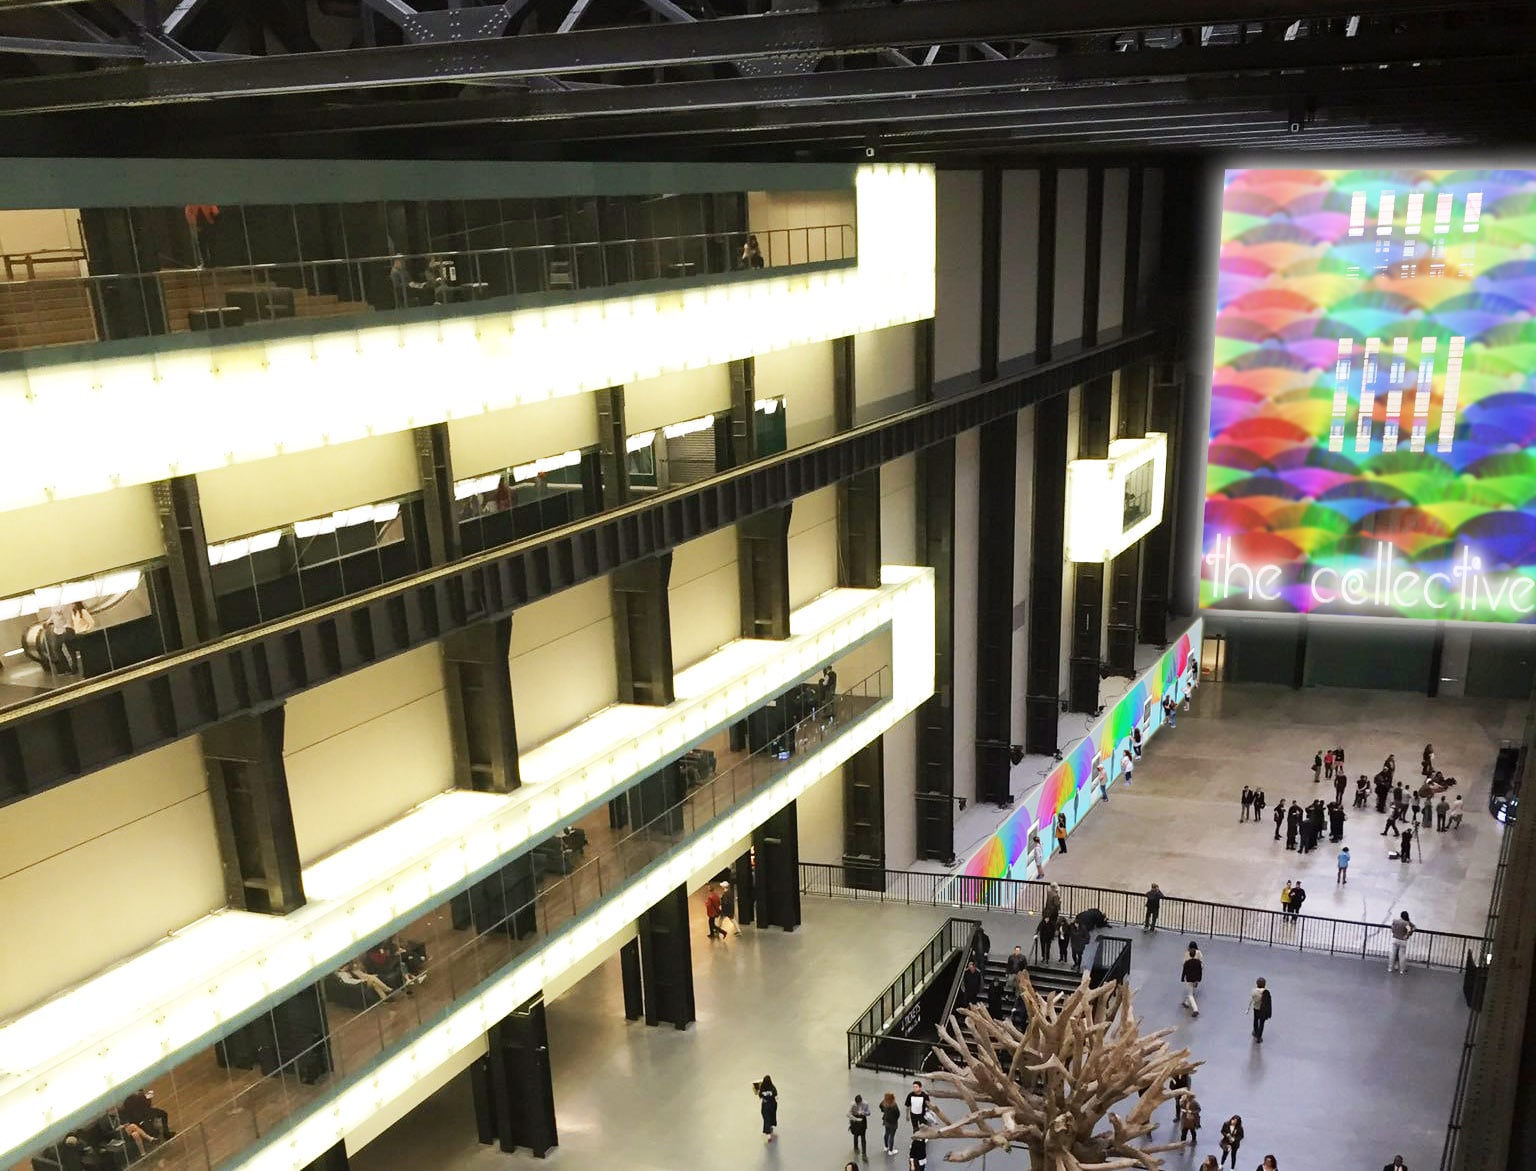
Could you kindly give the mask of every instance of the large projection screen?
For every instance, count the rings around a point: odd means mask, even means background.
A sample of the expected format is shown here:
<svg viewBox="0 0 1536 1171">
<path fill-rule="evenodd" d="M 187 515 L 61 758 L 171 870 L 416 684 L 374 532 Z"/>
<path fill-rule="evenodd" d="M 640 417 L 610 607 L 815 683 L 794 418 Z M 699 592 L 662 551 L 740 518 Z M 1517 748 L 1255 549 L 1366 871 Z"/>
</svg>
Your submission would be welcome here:
<svg viewBox="0 0 1536 1171">
<path fill-rule="evenodd" d="M 1214 609 L 1515 623 L 1536 621 L 1536 322 L 1536 171 L 1403 169 L 1352 171 L 1243 169 L 1225 172 L 1201 577 L 1201 605 Z"/>
</svg>

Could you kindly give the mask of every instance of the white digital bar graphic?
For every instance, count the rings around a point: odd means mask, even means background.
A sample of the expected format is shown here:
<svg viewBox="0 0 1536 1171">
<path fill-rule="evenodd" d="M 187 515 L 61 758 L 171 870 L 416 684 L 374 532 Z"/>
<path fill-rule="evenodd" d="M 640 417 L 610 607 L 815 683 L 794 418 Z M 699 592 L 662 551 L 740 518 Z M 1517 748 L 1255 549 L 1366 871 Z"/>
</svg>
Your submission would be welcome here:
<svg viewBox="0 0 1536 1171">
<path fill-rule="evenodd" d="M 1462 362 L 1465 338 L 1457 336 L 1448 340 L 1447 365 L 1442 400 L 1442 409 L 1437 446 L 1437 450 L 1442 453 L 1451 452 L 1455 433 Z"/>
<path fill-rule="evenodd" d="M 1410 451 L 1420 452 L 1424 450 L 1433 383 L 1435 354 L 1438 340 L 1432 336 L 1421 339 L 1420 354 L 1413 406 L 1413 422 L 1410 443 Z"/>
<path fill-rule="evenodd" d="M 1383 452 L 1392 452 L 1396 450 L 1402 409 L 1402 388 L 1406 373 L 1406 358 L 1409 338 L 1404 337 L 1393 339 L 1391 364 L 1386 407 L 1386 416 L 1383 440 Z"/>
<path fill-rule="evenodd" d="M 1380 199 L 1376 232 L 1377 236 L 1390 236 L 1392 232 L 1395 207 L 1395 191 L 1383 191 Z"/>
<path fill-rule="evenodd" d="M 1434 229 L 1437 234 L 1444 234 L 1449 231 L 1452 216 L 1453 204 L 1453 196 L 1449 193 L 1442 193 L 1437 196 Z"/>
<path fill-rule="evenodd" d="M 1464 231 L 1469 234 L 1478 232 L 1480 225 L 1480 210 L 1483 196 L 1481 192 L 1473 192 L 1468 194 L 1464 215 Z"/>
<path fill-rule="evenodd" d="M 1366 213 L 1367 197 L 1365 192 L 1354 192 L 1351 197 L 1351 203 L 1348 234 L 1352 237 L 1359 237 L 1364 235 L 1364 228 Z"/>
<path fill-rule="evenodd" d="M 1379 366 L 1380 338 L 1366 338 L 1362 372 L 1362 382 L 1355 447 L 1356 452 L 1368 452 L 1372 440 L 1375 387 Z"/>
<path fill-rule="evenodd" d="M 1424 197 L 1422 192 L 1409 193 L 1407 200 L 1405 223 L 1405 233 L 1411 237 L 1420 234 Z"/>
<path fill-rule="evenodd" d="M 1335 371 L 1335 388 L 1329 437 L 1329 452 L 1340 452 L 1343 448 L 1343 434 L 1348 405 L 1348 389 L 1352 363 L 1351 359 L 1353 340 L 1347 337 L 1339 339 Z"/>
</svg>

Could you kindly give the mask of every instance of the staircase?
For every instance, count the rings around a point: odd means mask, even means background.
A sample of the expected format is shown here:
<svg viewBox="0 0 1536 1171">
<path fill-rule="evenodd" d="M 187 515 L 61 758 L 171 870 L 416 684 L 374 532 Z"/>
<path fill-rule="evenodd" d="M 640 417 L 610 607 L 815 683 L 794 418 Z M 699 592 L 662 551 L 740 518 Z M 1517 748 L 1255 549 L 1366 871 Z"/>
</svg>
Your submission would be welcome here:
<svg viewBox="0 0 1536 1171">
<path fill-rule="evenodd" d="M 50 280 L 0 283 L 0 350 L 13 350 L 60 344 L 97 341 L 94 318 L 84 282 L 75 280 Z"/>
</svg>

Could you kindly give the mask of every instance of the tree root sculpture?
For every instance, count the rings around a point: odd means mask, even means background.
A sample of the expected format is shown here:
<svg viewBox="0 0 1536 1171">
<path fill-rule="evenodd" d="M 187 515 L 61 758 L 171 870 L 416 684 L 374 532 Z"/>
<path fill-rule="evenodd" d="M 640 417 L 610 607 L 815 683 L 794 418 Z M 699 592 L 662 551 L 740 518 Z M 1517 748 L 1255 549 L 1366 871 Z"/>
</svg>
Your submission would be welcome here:
<svg viewBox="0 0 1536 1171">
<path fill-rule="evenodd" d="M 1157 1108 L 1183 1091 L 1169 1091 L 1169 1079 L 1197 1068 L 1187 1049 L 1173 1050 L 1167 1041 L 1171 1028 L 1143 1034 L 1133 1008 L 1130 986 L 1112 982 L 1093 989 L 1086 973 L 1076 990 L 1043 998 L 1034 988 L 1026 972 L 1018 973 L 1018 988 L 1029 1014 L 1025 1028 L 992 1017 L 985 1007 L 967 1007 L 940 1028 L 941 1043 L 934 1050 L 942 1071 L 930 1076 L 934 1098 L 962 1102 L 965 1112 L 952 1120 L 939 1105 L 933 1109 L 938 1122 L 917 1132 L 924 1139 L 970 1139 L 973 1144 L 945 1154 L 946 1162 L 970 1162 L 994 1150 L 1023 1148 L 1029 1152 L 1033 1171 L 1161 1171 L 1163 1152 L 1184 1149 L 1184 1143 L 1145 1144 Z M 1133 1101 L 1124 1117 L 1111 1109 L 1129 1098 Z"/>
</svg>

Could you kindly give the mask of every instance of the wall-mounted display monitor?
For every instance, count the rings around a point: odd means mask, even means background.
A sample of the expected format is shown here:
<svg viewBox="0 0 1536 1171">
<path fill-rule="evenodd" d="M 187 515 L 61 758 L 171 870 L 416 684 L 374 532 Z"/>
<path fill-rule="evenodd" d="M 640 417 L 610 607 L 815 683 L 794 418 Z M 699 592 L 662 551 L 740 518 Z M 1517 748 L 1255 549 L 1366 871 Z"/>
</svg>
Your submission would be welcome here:
<svg viewBox="0 0 1536 1171">
<path fill-rule="evenodd" d="M 1536 170 L 1424 170 L 1228 170 L 1223 195 L 1201 579 L 1201 603 L 1208 608 L 1473 621 L 1536 623 L 1536 200 Z"/>
</svg>

